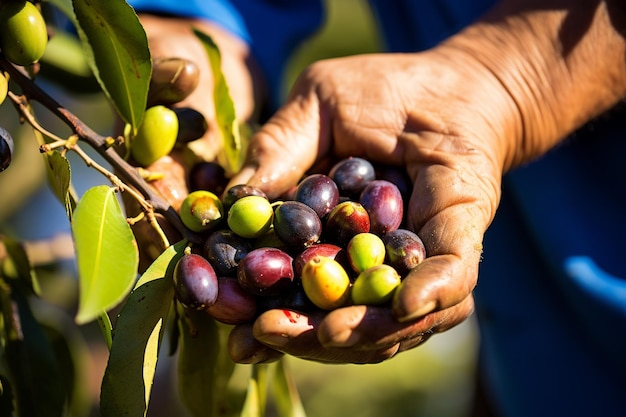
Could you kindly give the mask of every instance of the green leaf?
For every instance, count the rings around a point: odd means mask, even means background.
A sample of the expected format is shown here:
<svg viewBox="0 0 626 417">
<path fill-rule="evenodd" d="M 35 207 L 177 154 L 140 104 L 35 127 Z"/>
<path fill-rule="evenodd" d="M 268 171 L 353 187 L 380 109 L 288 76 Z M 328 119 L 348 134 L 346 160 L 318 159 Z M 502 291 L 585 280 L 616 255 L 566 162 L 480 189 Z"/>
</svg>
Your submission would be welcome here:
<svg viewBox="0 0 626 417">
<path fill-rule="evenodd" d="M 12 286 L 10 295 L 4 292 L 0 298 L 0 308 L 6 326 L 7 339 L 4 348 L 4 361 L 8 368 L 11 387 L 16 397 L 17 408 L 20 416 L 63 416 L 68 396 L 68 387 L 62 383 L 62 375 L 55 357 L 53 349 L 42 328 L 33 315 L 25 295 L 16 287 Z"/>
<path fill-rule="evenodd" d="M 306 417 L 306 413 L 300 398 L 295 381 L 286 362 L 286 358 L 282 357 L 275 365 L 275 369 L 273 374 L 271 386 L 275 405 L 280 417 Z"/>
<path fill-rule="evenodd" d="M 141 122 L 146 107 L 148 90 L 152 69 L 151 57 L 145 32 L 134 10 L 123 0 L 73 0 L 74 11 L 78 25 L 77 30 L 90 66 L 107 97 L 111 100 L 119 115 L 126 123 L 131 124 L 133 134 Z"/>
<path fill-rule="evenodd" d="M 91 188 L 84 195 L 75 209 L 71 227 L 74 239 L 79 277 L 79 304 L 75 322 L 82 324 L 95 319 L 103 312 L 117 305 L 127 296 L 135 281 L 138 265 L 138 250 L 134 236 L 116 197 L 116 189 L 103 185 Z"/>
<path fill-rule="evenodd" d="M 214 88 L 213 95 L 216 117 L 216 119 L 223 142 L 223 152 L 218 155 L 219 162 L 224 167 L 228 174 L 236 173 L 241 167 L 246 153 L 247 143 L 240 134 L 240 127 L 238 122 L 234 103 L 231 97 L 227 83 L 221 68 L 221 54 L 217 46 L 210 36 L 198 29 L 194 29 L 195 35 L 199 38 L 207 53 L 209 59 L 214 81 Z"/>
<path fill-rule="evenodd" d="M 145 416 L 148 408 L 151 389 L 166 321 L 170 313 L 174 292 L 171 278 L 176 263 L 183 253 L 187 243 L 183 241 L 171 246 L 158 257 L 144 273 L 129 296 L 117 319 L 113 334 L 113 339 L 109 359 L 102 383 L 100 409 L 102 417 Z"/>
<path fill-rule="evenodd" d="M 228 334 L 225 327 L 219 324 L 204 312 L 192 312 L 187 312 L 179 321 L 181 338 L 178 364 L 179 386 L 179 391 L 182 401 L 192 417 L 216 417 L 229 414 L 225 411 L 229 408 L 228 382 L 236 366 L 229 357 L 226 348 Z"/>
<path fill-rule="evenodd" d="M 48 182 L 51 189 L 57 198 L 63 205 L 67 215 L 71 222 L 73 210 L 76 208 L 76 200 L 70 192 L 71 188 L 71 167 L 69 162 L 66 157 L 57 151 L 53 151 L 44 154 L 48 176 Z"/>
<path fill-rule="evenodd" d="M 1 237 L 0 240 L 3 243 L 8 256 L 2 263 L 2 273 L 9 278 L 14 278 L 19 280 L 20 284 L 25 284 L 31 293 L 36 295 L 40 295 L 40 287 L 35 270 L 33 269 L 23 244 L 8 237 Z"/>
<path fill-rule="evenodd" d="M 265 415 L 267 391 L 268 374 L 268 364 L 254 364 L 252 367 L 252 371 L 251 376 L 248 382 L 248 386 L 245 400 L 239 417 L 264 417 Z"/>
</svg>

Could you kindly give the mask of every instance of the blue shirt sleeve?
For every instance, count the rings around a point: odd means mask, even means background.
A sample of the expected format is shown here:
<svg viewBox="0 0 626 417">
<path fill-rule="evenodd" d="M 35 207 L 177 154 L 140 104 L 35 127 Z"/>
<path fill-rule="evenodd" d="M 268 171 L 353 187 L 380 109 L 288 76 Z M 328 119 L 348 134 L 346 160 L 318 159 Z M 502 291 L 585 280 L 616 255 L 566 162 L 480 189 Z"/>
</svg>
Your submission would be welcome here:
<svg viewBox="0 0 626 417">
<path fill-rule="evenodd" d="M 318 0 L 302 0 L 298 1 L 282 0 L 263 0 L 259 1 L 239 0 L 129 0 L 129 4 L 139 12 L 166 14 L 206 19 L 215 22 L 248 43 L 255 58 L 264 72 L 272 94 L 270 107 L 275 108 L 279 100 L 279 87 L 282 80 L 286 61 L 297 46 L 321 26 L 324 17 L 322 1 Z"/>
</svg>

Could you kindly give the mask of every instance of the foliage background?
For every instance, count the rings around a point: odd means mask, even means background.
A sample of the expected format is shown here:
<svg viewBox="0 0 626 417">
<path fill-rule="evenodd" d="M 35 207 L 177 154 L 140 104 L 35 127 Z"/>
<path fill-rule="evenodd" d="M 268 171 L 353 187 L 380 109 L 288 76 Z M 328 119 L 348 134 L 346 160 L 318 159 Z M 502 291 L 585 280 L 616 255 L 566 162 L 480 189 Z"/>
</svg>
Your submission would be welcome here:
<svg viewBox="0 0 626 417">
<path fill-rule="evenodd" d="M 425 345 L 379 365 L 323 365 L 290 358 L 288 362 L 294 374 L 308 417 L 336 417 L 349 415 L 398 417 L 415 416 L 466 416 L 468 412 L 473 392 L 473 378 L 477 341 L 475 323 L 471 320 L 447 333 L 435 336 Z M 72 243 L 65 211 L 46 186 L 45 172 L 35 139 L 28 126 L 20 127 L 15 112 L 8 100 L 0 108 L 0 123 L 14 135 L 17 149 L 11 168 L 0 175 L 0 234 L 26 240 L 29 254 L 38 267 L 45 305 L 34 309 L 55 325 L 72 334 L 85 382 L 81 394 L 85 399 L 85 409 L 96 417 L 100 384 L 108 352 L 95 323 L 76 328 L 71 319 L 76 309 L 77 286 Z M 285 93 L 303 66 L 317 59 L 357 53 L 375 52 L 381 49 L 374 22 L 363 0 L 328 1 L 328 17 L 326 25 L 293 56 L 285 82 Z M 109 133 L 113 125 L 113 112 L 101 94 L 92 92 L 82 94 L 66 91 L 55 85 L 47 83 L 43 87 L 99 133 Z M 174 365 L 177 359 L 163 355 L 160 360 L 148 416 L 186 416 L 177 399 Z M 74 183 L 80 196 L 91 186 L 102 183 L 102 178 L 70 154 Z M 64 128 L 55 118 L 38 109 L 38 115 L 43 125 L 62 132 Z M 48 49 L 50 59 L 54 58 L 55 42 L 64 42 L 53 38 Z M 78 56 L 67 61 L 79 69 L 83 64 Z M 247 375 L 235 375 L 244 390 Z M 102 162 L 93 151 L 89 155 Z"/>
</svg>

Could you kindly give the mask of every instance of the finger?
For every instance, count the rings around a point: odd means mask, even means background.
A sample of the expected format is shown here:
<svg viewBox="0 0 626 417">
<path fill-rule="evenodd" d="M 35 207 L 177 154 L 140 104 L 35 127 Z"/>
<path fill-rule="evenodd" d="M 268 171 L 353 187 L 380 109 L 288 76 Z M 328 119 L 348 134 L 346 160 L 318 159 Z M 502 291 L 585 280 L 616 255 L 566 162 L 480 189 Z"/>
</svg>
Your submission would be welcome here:
<svg viewBox="0 0 626 417">
<path fill-rule="evenodd" d="M 457 161 L 423 167 L 415 177 L 414 191 L 409 204 L 409 226 L 418 232 L 424 243 L 427 256 L 425 260 L 411 271 L 403 281 L 394 296 L 392 307 L 395 316 L 401 321 L 406 321 L 421 317 L 433 311 L 446 309 L 459 303 L 471 293 L 476 285 L 484 233 L 493 216 L 498 198 L 497 184 L 490 183 L 488 179 L 497 177 L 476 167 L 482 164 L 476 161 L 462 162 Z M 472 163 L 472 169 L 463 166 Z"/>
<path fill-rule="evenodd" d="M 259 342 L 253 335 L 251 323 L 244 325 L 239 325 L 234 327 L 229 334 L 227 345 L 229 355 L 233 361 L 237 363 L 248 364 L 267 363 L 276 361 L 282 357 L 283 353 L 273 349 Z"/>
<path fill-rule="evenodd" d="M 299 358 L 327 363 L 378 363 L 395 355 L 399 348 L 398 344 L 390 345 L 379 349 L 359 350 L 323 346 L 320 342 L 317 335 L 317 327 L 324 316 L 324 312 L 315 313 L 307 315 L 288 310 L 269 310 L 261 315 L 255 322 L 253 326 L 254 337 L 261 342 L 275 349 Z"/>
<path fill-rule="evenodd" d="M 329 136 L 328 129 L 329 122 L 320 109 L 319 102 L 314 92 L 310 91 L 301 93 L 295 93 L 285 106 L 278 110 L 274 115 L 253 137 L 249 146 L 246 161 L 241 171 L 231 179 L 229 186 L 246 183 L 259 188 L 271 198 L 276 198 L 298 182 L 317 159 L 319 155 L 325 154 L 328 149 Z"/>
<path fill-rule="evenodd" d="M 320 323 L 318 331 L 318 338 L 323 346 L 330 347 L 350 347 L 354 349 L 379 349 L 399 343 L 401 350 L 409 346 L 416 346 L 426 341 L 430 335 L 446 330 L 464 321 L 473 311 L 473 297 L 469 296 L 459 304 L 447 309 L 429 314 L 419 319 L 408 322 L 399 322 L 394 316 L 389 308 L 366 306 L 352 306 L 331 311 Z"/>
</svg>

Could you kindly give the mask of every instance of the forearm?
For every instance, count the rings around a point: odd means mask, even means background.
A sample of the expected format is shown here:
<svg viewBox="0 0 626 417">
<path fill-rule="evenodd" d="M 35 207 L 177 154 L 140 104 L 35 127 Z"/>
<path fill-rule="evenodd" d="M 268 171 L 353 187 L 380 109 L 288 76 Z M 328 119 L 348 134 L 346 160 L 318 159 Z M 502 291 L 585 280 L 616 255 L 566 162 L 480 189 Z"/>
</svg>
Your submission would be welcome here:
<svg viewBox="0 0 626 417">
<path fill-rule="evenodd" d="M 502 2 L 485 17 L 441 46 L 466 53 L 474 58 L 497 79 L 510 97 L 510 110 L 500 140 L 504 141 L 501 154 L 503 169 L 507 170 L 542 154 L 586 122 L 612 107 L 626 96 L 626 4 L 619 0 L 611 1 L 536 1 L 508 0 Z"/>
</svg>

